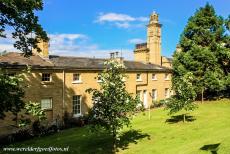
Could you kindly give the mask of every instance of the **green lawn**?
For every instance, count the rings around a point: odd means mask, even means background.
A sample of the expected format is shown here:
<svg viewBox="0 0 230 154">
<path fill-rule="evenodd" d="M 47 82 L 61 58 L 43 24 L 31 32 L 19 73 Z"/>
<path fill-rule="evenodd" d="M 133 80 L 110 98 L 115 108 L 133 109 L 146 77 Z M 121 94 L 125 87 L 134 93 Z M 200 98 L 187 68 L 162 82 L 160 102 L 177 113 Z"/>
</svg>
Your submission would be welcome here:
<svg viewBox="0 0 230 154">
<path fill-rule="evenodd" d="M 188 121 L 184 123 L 180 121 L 180 117 L 170 118 L 167 114 L 167 112 L 162 109 L 153 109 L 151 112 L 151 120 L 148 119 L 148 112 L 139 114 L 133 118 L 132 128 L 125 128 L 122 132 L 122 136 L 118 144 L 119 149 L 118 153 L 139 154 L 194 154 L 209 154 L 213 153 L 224 154 L 230 154 L 230 100 L 223 100 L 218 102 L 211 102 L 200 104 L 198 109 L 189 114 L 193 117 L 188 117 Z M 83 128 L 76 128 L 63 131 L 57 134 L 40 138 L 34 139 L 13 145 L 10 146 L 15 147 L 26 147 L 30 146 L 35 147 L 47 147 L 51 146 L 56 147 L 65 147 L 69 146 L 69 152 L 64 153 L 111 153 L 111 139 L 108 135 L 101 133 L 96 134 L 89 132 L 87 127 Z M 212 148 L 214 151 L 210 152 Z M 22 151 L 17 153 L 23 153 Z"/>
</svg>

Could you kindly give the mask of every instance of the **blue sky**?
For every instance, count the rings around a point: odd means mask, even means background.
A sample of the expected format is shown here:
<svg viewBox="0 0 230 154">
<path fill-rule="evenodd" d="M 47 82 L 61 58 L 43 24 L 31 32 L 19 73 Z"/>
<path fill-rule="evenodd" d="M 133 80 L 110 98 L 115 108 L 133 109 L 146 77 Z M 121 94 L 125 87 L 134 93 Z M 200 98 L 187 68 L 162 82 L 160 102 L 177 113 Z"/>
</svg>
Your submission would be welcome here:
<svg viewBox="0 0 230 154">
<path fill-rule="evenodd" d="M 60 0 L 44 0 L 44 10 L 40 12 L 37 12 L 40 22 L 51 38 L 50 45 L 50 51 L 52 54 L 69 55 L 94 57 L 108 57 L 110 51 L 122 51 L 124 57 L 128 59 L 133 59 L 133 51 L 135 43 L 145 42 L 146 38 L 146 29 L 145 25 L 148 23 L 147 19 L 152 12 L 155 11 L 159 14 L 159 21 L 163 24 L 162 31 L 162 54 L 166 56 L 171 56 L 174 50 L 185 25 L 186 25 L 188 18 L 193 15 L 198 8 L 204 6 L 208 2 L 214 6 L 217 14 L 226 17 L 230 14 L 230 0 L 172 0 L 93 0 L 70 0 L 66 1 Z M 8 42 L 1 39 L 0 42 L 0 48 L 5 47 L 10 50 L 12 50 Z"/>
</svg>

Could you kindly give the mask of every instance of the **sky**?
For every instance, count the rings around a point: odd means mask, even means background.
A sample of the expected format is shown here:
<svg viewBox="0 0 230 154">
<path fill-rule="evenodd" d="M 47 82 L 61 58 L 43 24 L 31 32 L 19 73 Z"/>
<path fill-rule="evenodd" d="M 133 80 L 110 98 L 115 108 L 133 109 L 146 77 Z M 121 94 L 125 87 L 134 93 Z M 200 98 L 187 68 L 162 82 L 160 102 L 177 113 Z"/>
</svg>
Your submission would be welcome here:
<svg viewBox="0 0 230 154">
<path fill-rule="evenodd" d="M 141 43 L 146 42 L 146 25 L 148 24 L 149 16 L 153 11 L 159 14 L 159 20 L 162 25 L 162 55 L 171 57 L 179 40 L 180 35 L 185 27 L 189 17 L 193 15 L 197 9 L 204 6 L 207 2 L 214 6 L 217 14 L 226 18 L 230 13 L 230 0 L 150 0 L 65 0 L 44 0 L 44 6 L 43 10 L 35 13 L 39 16 L 39 22 L 47 33 L 50 38 L 50 54 L 84 57 L 92 57 L 105 58 L 109 57 L 109 53 L 116 51 L 122 52 L 122 56 L 129 60 L 133 60 L 133 51 L 136 43 Z M 9 38 L 6 39 L 0 38 L 0 51 L 7 50 L 11 51 L 14 50 L 12 44 L 13 40 Z"/>
</svg>

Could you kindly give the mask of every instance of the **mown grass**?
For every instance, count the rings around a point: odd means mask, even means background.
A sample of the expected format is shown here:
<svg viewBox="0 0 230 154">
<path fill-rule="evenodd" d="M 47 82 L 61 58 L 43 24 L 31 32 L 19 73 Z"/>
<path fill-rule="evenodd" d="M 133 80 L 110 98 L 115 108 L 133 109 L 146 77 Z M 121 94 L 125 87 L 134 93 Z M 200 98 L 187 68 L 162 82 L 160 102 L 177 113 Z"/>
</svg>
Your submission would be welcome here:
<svg viewBox="0 0 230 154">
<path fill-rule="evenodd" d="M 221 100 L 223 101 L 207 102 L 199 105 L 198 109 L 188 114 L 187 118 L 187 122 L 183 123 L 181 116 L 176 116 L 182 114 L 183 112 L 179 113 L 173 117 L 168 116 L 166 111 L 161 108 L 151 110 L 151 119 L 149 120 L 148 112 L 138 114 L 138 115 L 133 118 L 132 128 L 126 128 L 122 130 L 120 141 L 118 141 L 118 153 L 125 154 L 204 154 L 230 154 L 230 100 Z M 72 154 L 81 153 L 81 154 L 88 153 L 111 153 L 112 149 L 112 142 L 111 138 L 108 134 L 100 132 L 98 133 L 90 133 L 88 127 L 84 127 L 82 128 L 75 128 L 63 131 L 57 134 L 39 138 L 37 138 L 12 145 L 10 147 L 53 147 L 69 147 L 69 152 L 62 152 L 65 153 L 74 153 Z M 3 153 L 16 153 L 14 152 L 6 152 L 0 151 Z M 37 153 L 35 152 L 25 152 L 28 153 Z M 16 152 L 19 153 L 26 153 L 24 152 Z M 62 153 L 60 152 L 52 152 L 55 153 Z"/>
</svg>

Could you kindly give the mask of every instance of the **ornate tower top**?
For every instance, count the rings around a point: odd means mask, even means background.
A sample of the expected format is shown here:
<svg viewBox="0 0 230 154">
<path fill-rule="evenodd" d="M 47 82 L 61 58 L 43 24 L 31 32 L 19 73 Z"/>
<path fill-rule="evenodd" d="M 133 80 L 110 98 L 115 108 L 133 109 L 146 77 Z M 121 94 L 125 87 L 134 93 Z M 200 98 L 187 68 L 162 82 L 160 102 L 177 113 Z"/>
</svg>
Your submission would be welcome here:
<svg viewBox="0 0 230 154">
<path fill-rule="evenodd" d="M 159 23 L 158 16 L 158 15 L 155 11 L 150 15 L 150 19 L 149 24 Z"/>
</svg>

